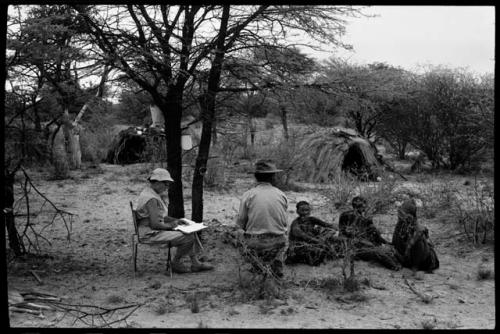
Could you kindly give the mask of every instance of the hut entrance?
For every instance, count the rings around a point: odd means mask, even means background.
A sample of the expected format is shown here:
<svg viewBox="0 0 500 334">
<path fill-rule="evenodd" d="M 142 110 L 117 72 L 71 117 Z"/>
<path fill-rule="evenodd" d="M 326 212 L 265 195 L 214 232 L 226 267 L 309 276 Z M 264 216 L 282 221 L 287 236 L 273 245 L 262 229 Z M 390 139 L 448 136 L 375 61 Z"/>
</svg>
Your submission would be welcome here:
<svg viewBox="0 0 500 334">
<path fill-rule="evenodd" d="M 369 169 L 363 153 L 358 143 L 354 143 L 349 147 L 348 151 L 345 155 L 342 163 L 342 167 L 341 167 L 343 171 L 348 172 L 361 179 L 368 179 Z"/>
</svg>

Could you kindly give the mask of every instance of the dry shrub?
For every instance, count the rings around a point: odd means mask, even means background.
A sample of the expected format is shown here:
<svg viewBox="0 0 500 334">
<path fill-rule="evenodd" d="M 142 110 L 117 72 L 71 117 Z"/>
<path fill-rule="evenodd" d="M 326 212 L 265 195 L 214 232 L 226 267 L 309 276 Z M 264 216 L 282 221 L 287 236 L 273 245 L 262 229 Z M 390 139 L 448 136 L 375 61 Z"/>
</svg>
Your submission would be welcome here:
<svg viewBox="0 0 500 334">
<path fill-rule="evenodd" d="M 226 165 L 225 161 L 220 157 L 215 157 L 208 159 L 206 172 L 204 176 L 204 185 L 209 188 L 214 187 L 223 187 L 226 183 L 226 179 L 225 175 Z"/>
<path fill-rule="evenodd" d="M 352 292 L 359 291 L 360 289 L 360 282 L 357 277 L 353 276 L 351 276 L 346 279 L 345 279 L 343 283 L 343 287 L 345 291 Z"/>
<path fill-rule="evenodd" d="M 82 161 L 87 161 L 96 164 L 104 160 L 107 154 L 108 149 L 113 141 L 114 136 L 113 131 L 109 128 L 104 127 L 102 128 L 94 129 L 86 128 L 81 132 L 80 139 L 82 157 Z"/>
<path fill-rule="evenodd" d="M 359 187 L 359 195 L 363 197 L 367 200 L 367 210 L 370 215 L 386 213 L 392 206 L 395 200 L 395 190 L 396 180 L 393 178 L 383 177 L 381 181 L 368 184 L 363 187 Z"/>
<path fill-rule="evenodd" d="M 70 176 L 69 167 L 69 163 L 66 156 L 64 155 L 54 154 L 51 171 L 49 176 L 49 180 L 61 180 L 68 179 Z"/>
<path fill-rule="evenodd" d="M 241 150 L 242 148 L 247 146 L 246 139 L 246 134 L 239 132 L 230 132 L 232 133 L 227 133 L 220 139 L 215 147 L 220 152 L 224 159 L 228 164 L 232 164 L 237 156 L 238 151 L 240 148 L 240 158 L 243 154 Z"/>
<path fill-rule="evenodd" d="M 350 209 L 351 205 L 351 200 L 356 194 L 356 189 L 359 182 L 352 176 L 348 173 L 342 173 L 337 175 L 330 179 L 330 186 L 325 195 L 329 200 L 331 204 L 330 207 L 340 211 L 346 209 Z"/>
<path fill-rule="evenodd" d="M 298 137 L 298 133 L 291 133 L 289 139 L 275 144 L 271 144 L 261 147 L 255 152 L 255 156 L 259 159 L 268 159 L 274 161 L 278 168 L 284 170 L 278 176 L 276 186 L 281 189 L 287 191 L 289 190 L 294 191 L 303 191 L 302 187 L 292 181 L 292 179 L 304 172 L 296 170 L 296 158 L 298 154 L 298 149 L 297 145 Z"/>
<path fill-rule="evenodd" d="M 437 324 L 436 318 L 431 318 L 433 319 L 426 319 L 422 320 L 421 325 L 424 330 L 431 330 L 435 328 Z"/>
<path fill-rule="evenodd" d="M 463 192 L 456 192 L 455 197 L 456 199 L 451 210 L 457 222 L 463 229 L 468 238 L 475 244 L 480 242 L 484 244 L 489 239 L 494 240 L 494 194 L 489 182 L 479 182 L 476 178 L 470 188 Z"/>
<path fill-rule="evenodd" d="M 434 180 L 429 183 L 419 195 L 426 200 L 423 201 L 421 212 L 422 216 L 429 219 L 436 218 L 440 212 L 448 211 L 456 202 L 455 195 L 458 191 L 453 187 L 451 182 L 441 182 Z"/>
<path fill-rule="evenodd" d="M 321 279 L 318 284 L 321 288 L 331 292 L 337 291 L 339 289 L 343 286 L 343 283 L 341 279 L 337 277 L 327 277 L 322 279 Z"/>
<path fill-rule="evenodd" d="M 153 310 L 156 315 L 163 315 L 171 312 L 173 307 L 172 306 L 165 298 L 161 298 L 153 304 L 152 307 Z"/>
<path fill-rule="evenodd" d="M 494 279 L 494 272 L 489 268 L 485 266 L 481 265 L 478 268 L 477 276 L 477 280 L 483 280 Z"/>
</svg>

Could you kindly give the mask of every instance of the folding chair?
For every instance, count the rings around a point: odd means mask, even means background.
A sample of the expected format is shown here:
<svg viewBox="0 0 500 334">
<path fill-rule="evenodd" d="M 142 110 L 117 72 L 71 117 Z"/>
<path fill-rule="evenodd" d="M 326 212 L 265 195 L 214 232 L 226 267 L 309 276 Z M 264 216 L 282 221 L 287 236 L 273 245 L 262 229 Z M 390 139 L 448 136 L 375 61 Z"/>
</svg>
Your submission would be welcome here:
<svg viewBox="0 0 500 334">
<path fill-rule="evenodd" d="M 151 242 L 140 238 L 139 235 L 136 210 L 133 208 L 133 204 L 130 200 L 130 204 L 132 215 L 132 220 L 134 225 L 134 229 L 135 233 L 132 236 L 132 260 L 134 272 L 134 276 L 137 271 L 137 258 L 138 246 L 139 244 L 152 246 L 165 245 L 166 243 L 168 250 L 166 268 L 172 278 L 171 254 L 171 250 L 172 246 L 170 242 L 160 242 L 162 243 L 155 242 Z"/>
</svg>

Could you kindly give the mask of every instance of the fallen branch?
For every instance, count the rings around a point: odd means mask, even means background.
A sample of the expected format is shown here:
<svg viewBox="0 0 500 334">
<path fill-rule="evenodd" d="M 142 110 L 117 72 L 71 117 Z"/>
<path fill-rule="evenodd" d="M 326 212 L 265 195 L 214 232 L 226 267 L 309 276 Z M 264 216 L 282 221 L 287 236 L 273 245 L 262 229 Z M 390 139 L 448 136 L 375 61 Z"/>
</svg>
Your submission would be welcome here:
<svg viewBox="0 0 500 334">
<path fill-rule="evenodd" d="M 414 293 L 424 302 L 428 304 L 429 303 L 434 299 L 434 297 L 420 292 L 414 287 L 412 285 L 407 279 L 408 278 L 405 278 L 405 282 L 413 293 Z"/>
<path fill-rule="evenodd" d="M 9 311 L 21 313 L 26 313 L 33 314 L 41 316 L 42 314 L 42 312 L 40 311 L 36 311 L 31 309 L 19 307 L 14 306 L 10 306 L 9 309 Z"/>
<path fill-rule="evenodd" d="M 38 282 L 39 284 L 43 284 L 43 282 L 39 276 L 32 270 L 30 272 L 35 278 Z"/>
</svg>

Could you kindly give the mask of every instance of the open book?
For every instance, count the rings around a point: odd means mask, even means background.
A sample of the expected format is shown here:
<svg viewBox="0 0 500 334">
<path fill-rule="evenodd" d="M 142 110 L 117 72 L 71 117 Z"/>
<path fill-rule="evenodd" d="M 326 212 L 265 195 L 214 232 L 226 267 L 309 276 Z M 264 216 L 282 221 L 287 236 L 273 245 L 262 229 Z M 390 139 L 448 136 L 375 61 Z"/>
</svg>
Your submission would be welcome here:
<svg viewBox="0 0 500 334">
<path fill-rule="evenodd" d="M 173 229 L 188 234 L 199 231 L 203 229 L 209 227 L 201 223 L 197 223 L 191 220 L 184 218 L 179 219 L 183 221 L 187 224 L 185 225 L 180 225 Z"/>
</svg>

